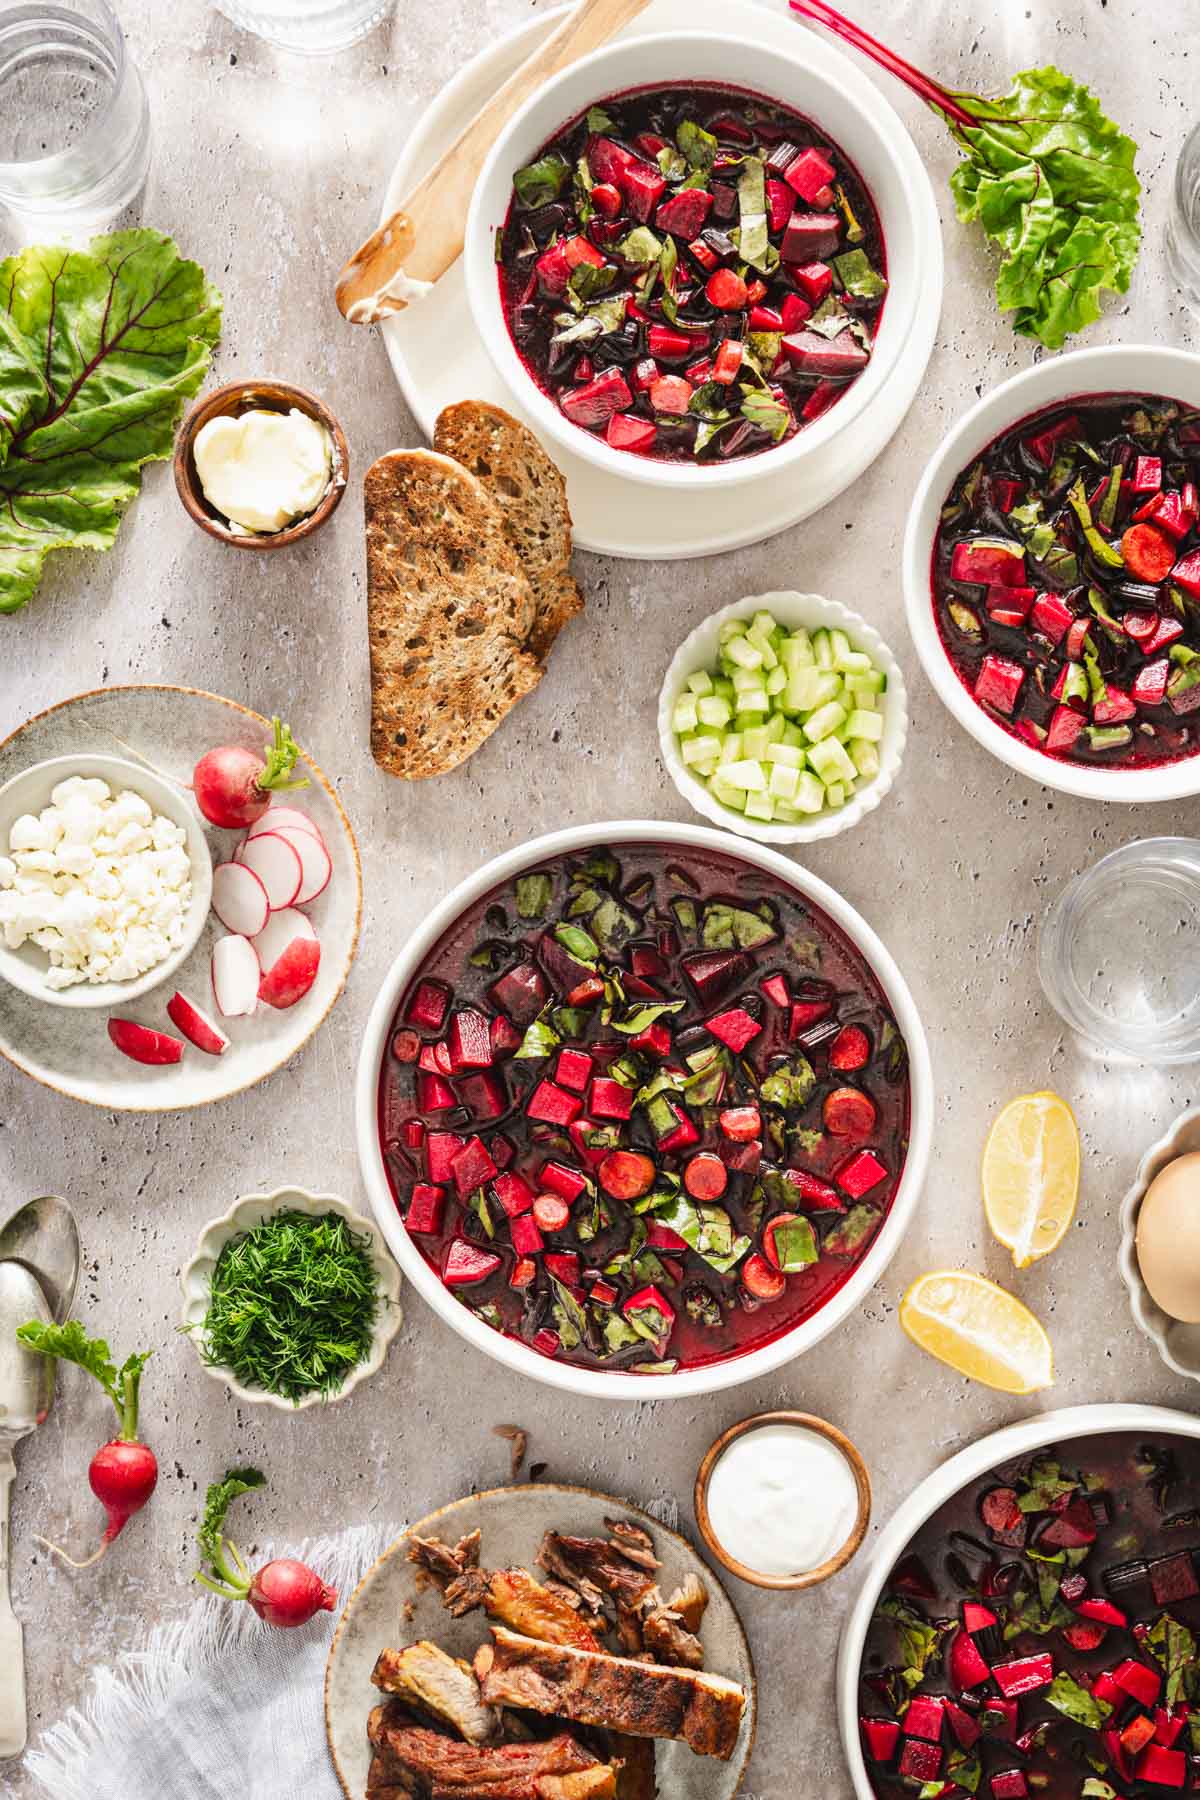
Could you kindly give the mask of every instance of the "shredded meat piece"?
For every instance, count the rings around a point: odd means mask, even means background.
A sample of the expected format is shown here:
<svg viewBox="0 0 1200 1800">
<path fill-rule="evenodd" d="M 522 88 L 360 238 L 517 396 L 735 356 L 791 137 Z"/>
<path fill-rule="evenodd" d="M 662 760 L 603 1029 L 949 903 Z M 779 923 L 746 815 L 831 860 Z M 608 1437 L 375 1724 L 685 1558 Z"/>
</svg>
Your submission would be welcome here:
<svg viewBox="0 0 1200 1800">
<path fill-rule="evenodd" d="M 691 1669 L 703 1669 L 704 1653 L 699 1639 L 684 1627 L 678 1615 L 666 1606 L 660 1606 L 647 1613 L 640 1624 L 645 1647 L 659 1662 Z"/>
<path fill-rule="evenodd" d="M 376 1753 L 372 1766 L 377 1800 L 389 1782 L 403 1795 L 411 1793 L 468 1800 L 537 1800 L 534 1778 L 545 1775 L 564 1775 L 594 1767 L 598 1760 L 565 1731 L 545 1741 L 480 1747 L 459 1742 L 441 1733 L 407 1723 L 402 1708 L 394 1714 L 389 1704 L 372 1711 L 367 1732 Z"/>
<path fill-rule="evenodd" d="M 617 1520 L 605 1518 L 605 1524 L 611 1535 L 617 1542 L 617 1547 L 628 1560 L 649 1571 L 655 1571 L 661 1566 L 655 1552 L 652 1538 L 643 1528 L 627 1520 Z"/>
<path fill-rule="evenodd" d="M 568 1581 L 586 1595 L 584 1581 L 612 1597 L 617 1603 L 636 1608 L 655 1585 L 648 1572 L 631 1562 L 616 1545 L 606 1539 L 568 1535 L 551 1531 L 545 1534 L 537 1559 L 539 1566 Z"/>
<path fill-rule="evenodd" d="M 563 1775 L 548 1775 L 534 1778 L 534 1793 L 538 1800 L 616 1800 L 618 1772 L 611 1766 L 600 1765 L 594 1768 Z"/>
<path fill-rule="evenodd" d="M 617 1800 L 657 1800 L 656 1761 L 656 1746 L 653 1739 L 632 1737 L 612 1732 L 610 1738 L 612 1759 L 618 1766 L 616 1789 Z"/>
<path fill-rule="evenodd" d="M 667 1608 L 678 1616 L 685 1629 L 694 1634 L 698 1631 L 708 1604 L 708 1593 L 698 1576 L 691 1571 L 666 1601 Z"/>
<path fill-rule="evenodd" d="M 600 1642 L 581 1617 L 577 1609 L 521 1568 L 490 1571 L 471 1569 L 450 1583 L 444 1591 L 444 1603 L 453 1616 L 460 1617 L 481 1606 L 488 1614 L 522 1634 L 549 1642 L 571 1644 L 583 1649 L 600 1649 Z"/>
<path fill-rule="evenodd" d="M 725 1677 L 542 1643 L 493 1625 L 493 1645 L 480 1648 L 474 1663 L 485 1703 L 519 1707 L 636 1736 L 683 1739 L 695 1752 L 728 1760 L 736 1745 L 746 1698 L 743 1688 Z"/>
<path fill-rule="evenodd" d="M 641 1616 L 637 1609 L 619 1603 L 616 1608 L 616 1635 L 622 1654 L 636 1658 L 644 1653 L 645 1647 L 643 1635 Z"/>
<path fill-rule="evenodd" d="M 453 1548 L 437 1537 L 425 1538 L 409 1533 L 408 1560 L 432 1578 L 436 1585 L 444 1590 L 449 1583 L 478 1565 L 482 1533 L 478 1529 L 460 1540 Z"/>
<path fill-rule="evenodd" d="M 385 1649 L 380 1653 L 371 1677 L 375 1687 L 415 1704 L 438 1721 L 446 1723 L 469 1743 L 483 1744 L 496 1736 L 498 1721 L 495 1711 L 481 1703 L 478 1685 L 470 1666 L 449 1656 L 435 1644 L 422 1640 L 401 1650 Z"/>
<path fill-rule="evenodd" d="M 460 1618 L 485 1605 L 490 1577 L 487 1572 L 477 1569 L 469 1569 L 449 1582 L 443 1593 L 443 1603 L 454 1618 Z"/>
</svg>

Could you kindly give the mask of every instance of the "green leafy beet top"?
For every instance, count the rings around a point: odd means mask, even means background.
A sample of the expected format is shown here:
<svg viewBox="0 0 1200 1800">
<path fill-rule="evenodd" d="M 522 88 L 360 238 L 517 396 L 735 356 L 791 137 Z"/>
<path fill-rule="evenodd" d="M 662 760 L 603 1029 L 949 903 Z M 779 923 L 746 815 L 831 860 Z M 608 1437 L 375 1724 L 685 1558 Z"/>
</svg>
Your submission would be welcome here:
<svg viewBox="0 0 1200 1800">
<path fill-rule="evenodd" d="M 219 334 L 223 300 L 196 263 L 182 259 L 172 239 L 147 229 L 96 237 L 85 249 L 31 246 L 0 263 L 0 611 L 16 611 L 37 589 L 46 557 L 55 548 L 106 549 L 112 545 L 123 513 L 137 492 L 142 465 L 169 457 L 181 404 L 201 387 Z"/>
</svg>

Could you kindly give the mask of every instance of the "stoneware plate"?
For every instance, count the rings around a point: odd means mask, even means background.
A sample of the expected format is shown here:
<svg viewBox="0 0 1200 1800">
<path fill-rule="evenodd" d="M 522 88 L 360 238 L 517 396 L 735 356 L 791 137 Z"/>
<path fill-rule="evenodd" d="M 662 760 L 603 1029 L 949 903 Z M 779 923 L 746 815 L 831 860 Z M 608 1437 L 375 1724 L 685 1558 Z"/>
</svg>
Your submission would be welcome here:
<svg viewBox="0 0 1200 1800">
<path fill-rule="evenodd" d="M 682 1743 L 660 1741 L 657 1748 L 658 1791 L 672 1800 L 731 1800 L 738 1794 L 754 1741 L 756 1718 L 756 1683 L 751 1652 L 736 1611 L 721 1585 L 690 1544 L 639 1508 L 588 1489 L 560 1484 L 535 1483 L 470 1495 L 414 1523 L 410 1530 L 454 1542 L 477 1527 L 482 1531 L 482 1565 L 531 1567 L 545 1529 L 556 1528 L 585 1535 L 606 1535 L 605 1518 L 629 1517 L 650 1532 L 662 1563 L 658 1584 L 666 1595 L 690 1572 L 702 1579 L 710 1598 L 700 1633 L 706 1654 L 706 1668 L 741 1683 L 749 1695 L 737 1746 L 729 1762 L 699 1757 Z M 468 1660 L 489 1635 L 479 1613 L 452 1620 L 433 1585 L 421 1589 L 403 1537 L 386 1551 L 349 1598 L 330 1648 L 325 1681 L 326 1729 L 334 1766 L 347 1800 L 363 1800 L 370 1756 L 366 1733 L 368 1714 L 383 1697 L 369 1680 L 379 1650 L 428 1638 L 452 1654 Z"/>
<path fill-rule="evenodd" d="M 943 279 L 942 241 L 932 186 L 903 125 L 871 78 L 814 31 L 804 29 L 778 0 L 773 5 L 747 7 L 738 16 L 761 44 L 807 60 L 867 104 L 876 118 L 886 114 L 907 166 L 905 178 L 919 213 L 924 287 L 900 363 L 861 425 L 814 458 L 727 490 L 663 494 L 605 471 L 556 445 L 554 456 L 566 478 L 576 541 L 582 549 L 629 558 L 662 560 L 698 557 L 761 541 L 810 516 L 846 490 L 884 450 L 916 396 L 932 351 L 941 306 Z M 470 312 L 462 259 L 438 282 L 436 305 L 412 306 L 388 319 L 380 329 L 407 405 L 428 437 L 442 407 L 468 397 L 490 401 L 524 417 L 483 346 Z M 553 7 L 493 42 L 460 70 L 409 132 L 382 199 L 381 218 L 386 220 L 495 90 L 556 26 L 565 9 Z M 727 0 L 652 0 L 622 36 L 644 36 L 677 30 L 729 32 Z"/>
<path fill-rule="evenodd" d="M 343 989 L 357 946 L 361 909 L 361 874 L 354 834 L 328 779 L 307 754 L 298 766 L 311 784 L 289 798 L 318 824 L 334 866 L 327 889 L 305 908 L 321 939 L 321 963 L 315 984 L 297 1004 L 283 1011 L 261 1006 L 254 1016 L 220 1021 L 211 993 L 210 950 L 225 930 L 211 913 L 194 950 L 166 985 L 116 1008 L 83 1012 L 52 1008 L 4 983 L 0 988 L 0 1053 L 24 1073 L 63 1094 L 112 1110 L 163 1111 L 203 1105 L 253 1086 L 287 1062 L 312 1037 Z M 109 688 L 78 695 L 33 717 L 0 744 L 0 786 L 31 765 L 52 757 L 90 753 L 139 758 L 185 787 L 198 757 L 216 746 L 235 743 L 261 750 L 269 736 L 269 722 L 232 701 L 190 688 L 150 685 Z M 221 1057 L 210 1056 L 188 1045 L 180 1063 L 156 1068 L 130 1061 L 108 1041 L 107 1020 L 115 1014 L 178 1036 L 164 1009 L 176 987 L 221 1023 L 231 1041 Z M 203 825 L 214 865 L 231 858 L 243 834 Z"/>
</svg>

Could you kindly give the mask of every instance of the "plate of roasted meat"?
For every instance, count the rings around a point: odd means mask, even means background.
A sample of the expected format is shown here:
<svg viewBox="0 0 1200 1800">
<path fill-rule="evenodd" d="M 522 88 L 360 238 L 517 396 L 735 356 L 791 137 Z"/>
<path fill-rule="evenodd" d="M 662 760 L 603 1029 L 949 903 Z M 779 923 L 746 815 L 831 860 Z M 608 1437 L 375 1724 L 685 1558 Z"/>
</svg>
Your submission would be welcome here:
<svg viewBox="0 0 1200 1800">
<path fill-rule="evenodd" d="M 330 1650 L 325 1687 L 326 1727 L 334 1766 L 347 1800 L 664 1800 L 730 1800 L 739 1791 L 755 1734 L 755 1673 L 746 1636 L 729 1597 L 687 1541 L 637 1508 L 582 1488 L 536 1483 L 471 1495 L 422 1519 L 384 1553 L 350 1598 Z"/>
</svg>

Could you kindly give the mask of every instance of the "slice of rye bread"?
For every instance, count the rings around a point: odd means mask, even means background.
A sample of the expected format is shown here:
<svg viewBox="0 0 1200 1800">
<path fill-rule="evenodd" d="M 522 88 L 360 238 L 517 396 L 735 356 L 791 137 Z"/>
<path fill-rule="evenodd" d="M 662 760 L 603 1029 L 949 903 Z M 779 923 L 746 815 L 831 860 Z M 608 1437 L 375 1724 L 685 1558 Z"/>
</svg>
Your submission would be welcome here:
<svg viewBox="0 0 1200 1800">
<path fill-rule="evenodd" d="M 372 695 L 371 751 L 381 767 L 400 778 L 421 779 L 449 771 L 470 757 L 541 677 L 543 667 L 523 647 L 534 619 L 532 588 L 507 537 L 499 508 L 474 476 L 449 458 L 424 450 L 389 452 L 368 469 L 364 482 L 367 547 L 368 619 Z"/>
<path fill-rule="evenodd" d="M 466 401 L 445 408 L 438 417 L 433 441 L 435 450 L 455 458 L 482 482 L 503 510 L 509 538 L 521 559 L 534 592 L 537 611 L 526 648 L 544 662 L 564 624 L 584 609 L 583 595 L 569 571 L 572 548 L 571 523 L 564 478 L 532 431 L 501 408 L 484 402 Z"/>
</svg>

